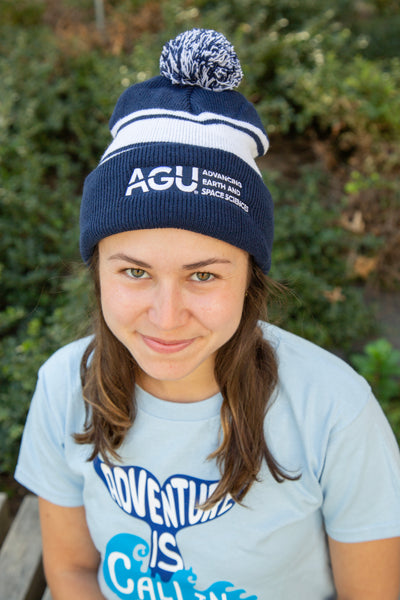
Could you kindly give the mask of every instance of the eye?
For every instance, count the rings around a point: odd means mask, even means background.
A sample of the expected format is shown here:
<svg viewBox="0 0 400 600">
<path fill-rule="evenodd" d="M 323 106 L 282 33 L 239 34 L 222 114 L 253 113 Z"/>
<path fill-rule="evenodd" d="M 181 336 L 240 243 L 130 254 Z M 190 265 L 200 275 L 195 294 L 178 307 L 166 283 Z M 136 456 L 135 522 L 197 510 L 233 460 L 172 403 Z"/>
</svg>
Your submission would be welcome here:
<svg viewBox="0 0 400 600">
<path fill-rule="evenodd" d="M 143 269 L 139 268 L 130 268 L 125 270 L 125 272 L 127 276 L 133 279 L 144 279 L 149 277 L 148 273 Z"/>
<path fill-rule="evenodd" d="M 191 277 L 192 280 L 200 282 L 205 282 L 213 280 L 215 277 L 214 275 L 208 272 L 195 272 Z"/>
</svg>

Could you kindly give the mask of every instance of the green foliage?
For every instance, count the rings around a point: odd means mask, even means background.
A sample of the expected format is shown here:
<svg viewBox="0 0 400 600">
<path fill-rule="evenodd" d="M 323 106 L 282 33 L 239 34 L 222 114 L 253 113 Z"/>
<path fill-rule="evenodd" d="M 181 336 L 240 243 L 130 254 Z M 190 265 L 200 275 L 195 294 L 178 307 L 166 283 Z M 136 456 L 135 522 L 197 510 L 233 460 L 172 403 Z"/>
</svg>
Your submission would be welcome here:
<svg viewBox="0 0 400 600">
<path fill-rule="evenodd" d="M 0 58 L 0 74 L 4 99 L 0 108 L 0 171 L 1 179 L 0 198 L 2 209 L 0 221 L 0 241 L 2 296 L 0 310 L 9 305 L 16 307 L 22 305 L 30 310 L 35 306 L 42 292 L 51 288 L 59 273 L 64 272 L 65 267 L 60 260 L 60 248 L 65 261 L 77 257 L 77 222 L 83 173 L 94 167 L 107 138 L 105 115 L 109 107 L 111 91 L 106 82 L 99 88 L 99 66 L 107 68 L 93 57 L 71 59 L 65 66 L 53 39 L 42 30 L 33 36 L 23 31 L 13 40 L 12 51 Z M 84 107 L 93 107 L 86 112 Z"/>
<path fill-rule="evenodd" d="M 13 25 L 28 26 L 37 25 L 40 21 L 43 15 L 45 8 L 45 4 L 44 0 L 21 0 L 17 3 L 12 0 L 2 0 L 0 7 L 0 21 L 3 25 Z"/>
<path fill-rule="evenodd" d="M 365 3 L 371 10 L 361 17 L 353 5 L 343 0 L 336 2 L 306 0 L 300 3 L 293 0 L 236 0 L 216 3 L 206 0 L 185 3 L 176 0 L 163 4 L 167 33 L 172 35 L 186 27 L 196 26 L 218 28 L 232 40 L 241 60 L 245 76 L 241 91 L 254 100 L 270 134 L 285 134 L 295 131 L 300 133 L 311 128 L 338 138 L 339 149 L 347 153 L 356 151 L 366 145 L 376 151 L 375 145 L 381 146 L 383 140 L 397 140 L 400 130 L 400 118 L 398 108 L 400 101 L 400 74 L 398 53 L 390 53 L 372 61 L 368 56 L 369 36 L 363 33 L 363 26 L 374 30 L 377 12 L 384 14 L 386 10 L 376 3 Z M 400 18 L 400 8 L 391 5 L 390 17 L 385 16 L 385 30 L 395 20 Z M 382 24 L 382 34 L 379 40 L 385 37 Z M 374 143 L 369 139 L 365 136 L 372 136 Z"/>
<path fill-rule="evenodd" d="M 324 174 L 317 169 L 303 169 L 303 174 L 294 187 L 279 179 L 274 179 L 270 185 L 275 202 L 275 233 L 273 263 L 271 271 L 271 277 L 287 284 L 292 293 L 284 304 L 273 310 L 272 318 L 279 319 L 284 327 L 323 346 L 347 351 L 355 341 L 373 332 L 373 321 L 371 313 L 363 301 L 362 289 L 355 286 L 347 265 L 349 254 L 358 250 L 361 246 L 365 249 L 376 245 L 376 240 L 369 236 L 359 236 L 346 231 L 338 225 L 342 206 L 325 195 L 329 190 Z"/>
<path fill-rule="evenodd" d="M 351 362 L 361 375 L 363 375 L 370 384 L 375 395 L 381 403 L 383 408 L 397 438 L 400 444 L 400 351 L 396 350 L 388 340 L 382 338 L 371 342 L 366 345 L 362 354 L 355 354 L 351 356 Z"/>
<path fill-rule="evenodd" d="M 375 394 L 380 400 L 384 404 L 396 399 L 400 399 L 400 351 L 394 349 L 392 345 L 388 340 L 382 338 L 369 343 L 365 346 L 363 354 L 354 354 L 351 358 L 353 364 L 356 368 L 367 380 L 370 384 Z"/>
<path fill-rule="evenodd" d="M 94 54 L 66 57 L 61 54 L 53 36 L 43 27 L 31 31 L 18 28 L 16 34 L 6 29 L 1 39 L 0 76 L 2 83 L 2 100 L 0 108 L 0 282 L 2 289 L 0 305 L 0 471 L 10 470 L 15 459 L 17 446 L 39 366 L 57 346 L 75 337 L 82 322 L 89 322 L 83 315 L 85 304 L 69 276 L 76 279 L 74 263 L 79 257 L 77 224 L 79 216 L 80 195 L 84 176 L 97 162 L 108 139 L 107 119 L 117 95 L 123 89 L 115 57 L 106 57 L 103 62 Z"/>
<path fill-rule="evenodd" d="M 31 396 L 35 386 L 38 368 L 60 346 L 89 333 L 91 324 L 89 292 L 91 288 L 87 271 L 84 267 L 73 266 L 71 273 L 60 281 L 57 295 L 49 293 L 48 302 L 49 308 L 44 309 L 40 306 L 24 319 L 19 314 L 15 315 L 18 325 L 0 339 L 0 471 L 12 472 L 15 463 L 17 450 Z M 10 326 L 14 317 L 10 310 Z"/>
<path fill-rule="evenodd" d="M 377 140 L 380 146 L 384 140 L 393 140 L 400 132 L 400 112 L 394 108 L 400 104 L 400 76 L 399 61 L 395 59 L 388 63 L 388 71 L 384 70 L 381 65 L 372 63 L 361 56 L 355 56 L 351 62 L 343 64 L 334 52 L 327 52 L 324 56 L 320 64 L 311 69 L 306 65 L 299 65 L 296 74 L 292 71 L 281 74 L 287 96 L 296 108 L 294 124 L 298 131 L 302 131 L 314 123 L 318 123 L 318 128 L 322 131 L 335 132 L 339 149 L 345 152 L 352 152 L 371 144 L 371 139 Z"/>
</svg>

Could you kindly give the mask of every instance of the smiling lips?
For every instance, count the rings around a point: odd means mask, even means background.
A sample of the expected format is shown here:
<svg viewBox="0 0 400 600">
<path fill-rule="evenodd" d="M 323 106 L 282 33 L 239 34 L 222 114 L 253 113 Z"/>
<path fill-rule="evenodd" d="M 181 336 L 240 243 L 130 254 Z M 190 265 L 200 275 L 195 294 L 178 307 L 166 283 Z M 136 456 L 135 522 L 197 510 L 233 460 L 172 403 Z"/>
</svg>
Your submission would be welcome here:
<svg viewBox="0 0 400 600">
<path fill-rule="evenodd" d="M 189 339 L 183 340 L 173 340 L 169 341 L 142 335 L 142 338 L 144 342 L 148 347 L 156 352 L 163 354 L 169 354 L 177 352 L 183 350 L 189 346 L 194 342 L 196 338 Z"/>
</svg>

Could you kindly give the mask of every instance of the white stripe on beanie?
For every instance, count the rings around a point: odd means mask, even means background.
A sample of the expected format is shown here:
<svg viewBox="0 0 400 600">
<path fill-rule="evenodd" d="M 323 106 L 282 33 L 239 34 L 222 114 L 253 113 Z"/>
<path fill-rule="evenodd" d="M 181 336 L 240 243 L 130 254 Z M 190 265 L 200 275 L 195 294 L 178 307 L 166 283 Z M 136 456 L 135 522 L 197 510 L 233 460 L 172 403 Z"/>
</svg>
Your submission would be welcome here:
<svg viewBox="0 0 400 600">
<path fill-rule="evenodd" d="M 118 133 L 105 152 L 101 160 L 101 164 L 113 157 L 125 151 L 132 150 L 133 145 L 148 143 L 171 143 L 186 144 L 201 147 L 221 150 L 235 154 L 260 174 L 254 158 L 259 156 L 257 141 L 262 141 L 264 147 L 269 144 L 267 138 L 260 140 L 260 136 L 255 137 L 251 128 L 240 129 L 230 123 L 215 119 L 216 115 L 208 114 L 207 119 L 188 120 L 174 115 L 146 118 L 134 119 L 124 126 L 118 128 Z M 136 112 L 131 117 L 137 117 Z"/>
</svg>

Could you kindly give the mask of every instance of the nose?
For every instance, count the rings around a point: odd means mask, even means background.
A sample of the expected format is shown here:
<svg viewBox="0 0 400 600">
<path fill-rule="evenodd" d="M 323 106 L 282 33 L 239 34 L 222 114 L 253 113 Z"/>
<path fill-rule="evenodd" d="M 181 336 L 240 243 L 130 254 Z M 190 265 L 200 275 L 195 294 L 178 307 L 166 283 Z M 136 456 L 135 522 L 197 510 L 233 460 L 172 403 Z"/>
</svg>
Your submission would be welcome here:
<svg viewBox="0 0 400 600">
<path fill-rule="evenodd" d="M 148 311 L 148 315 L 150 322 L 160 330 L 169 331 L 180 327 L 186 323 L 189 314 L 184 302 L 183 293 L 178 284 L 171 282 L 161 282 L 155 287 Z"/>
</svg>

